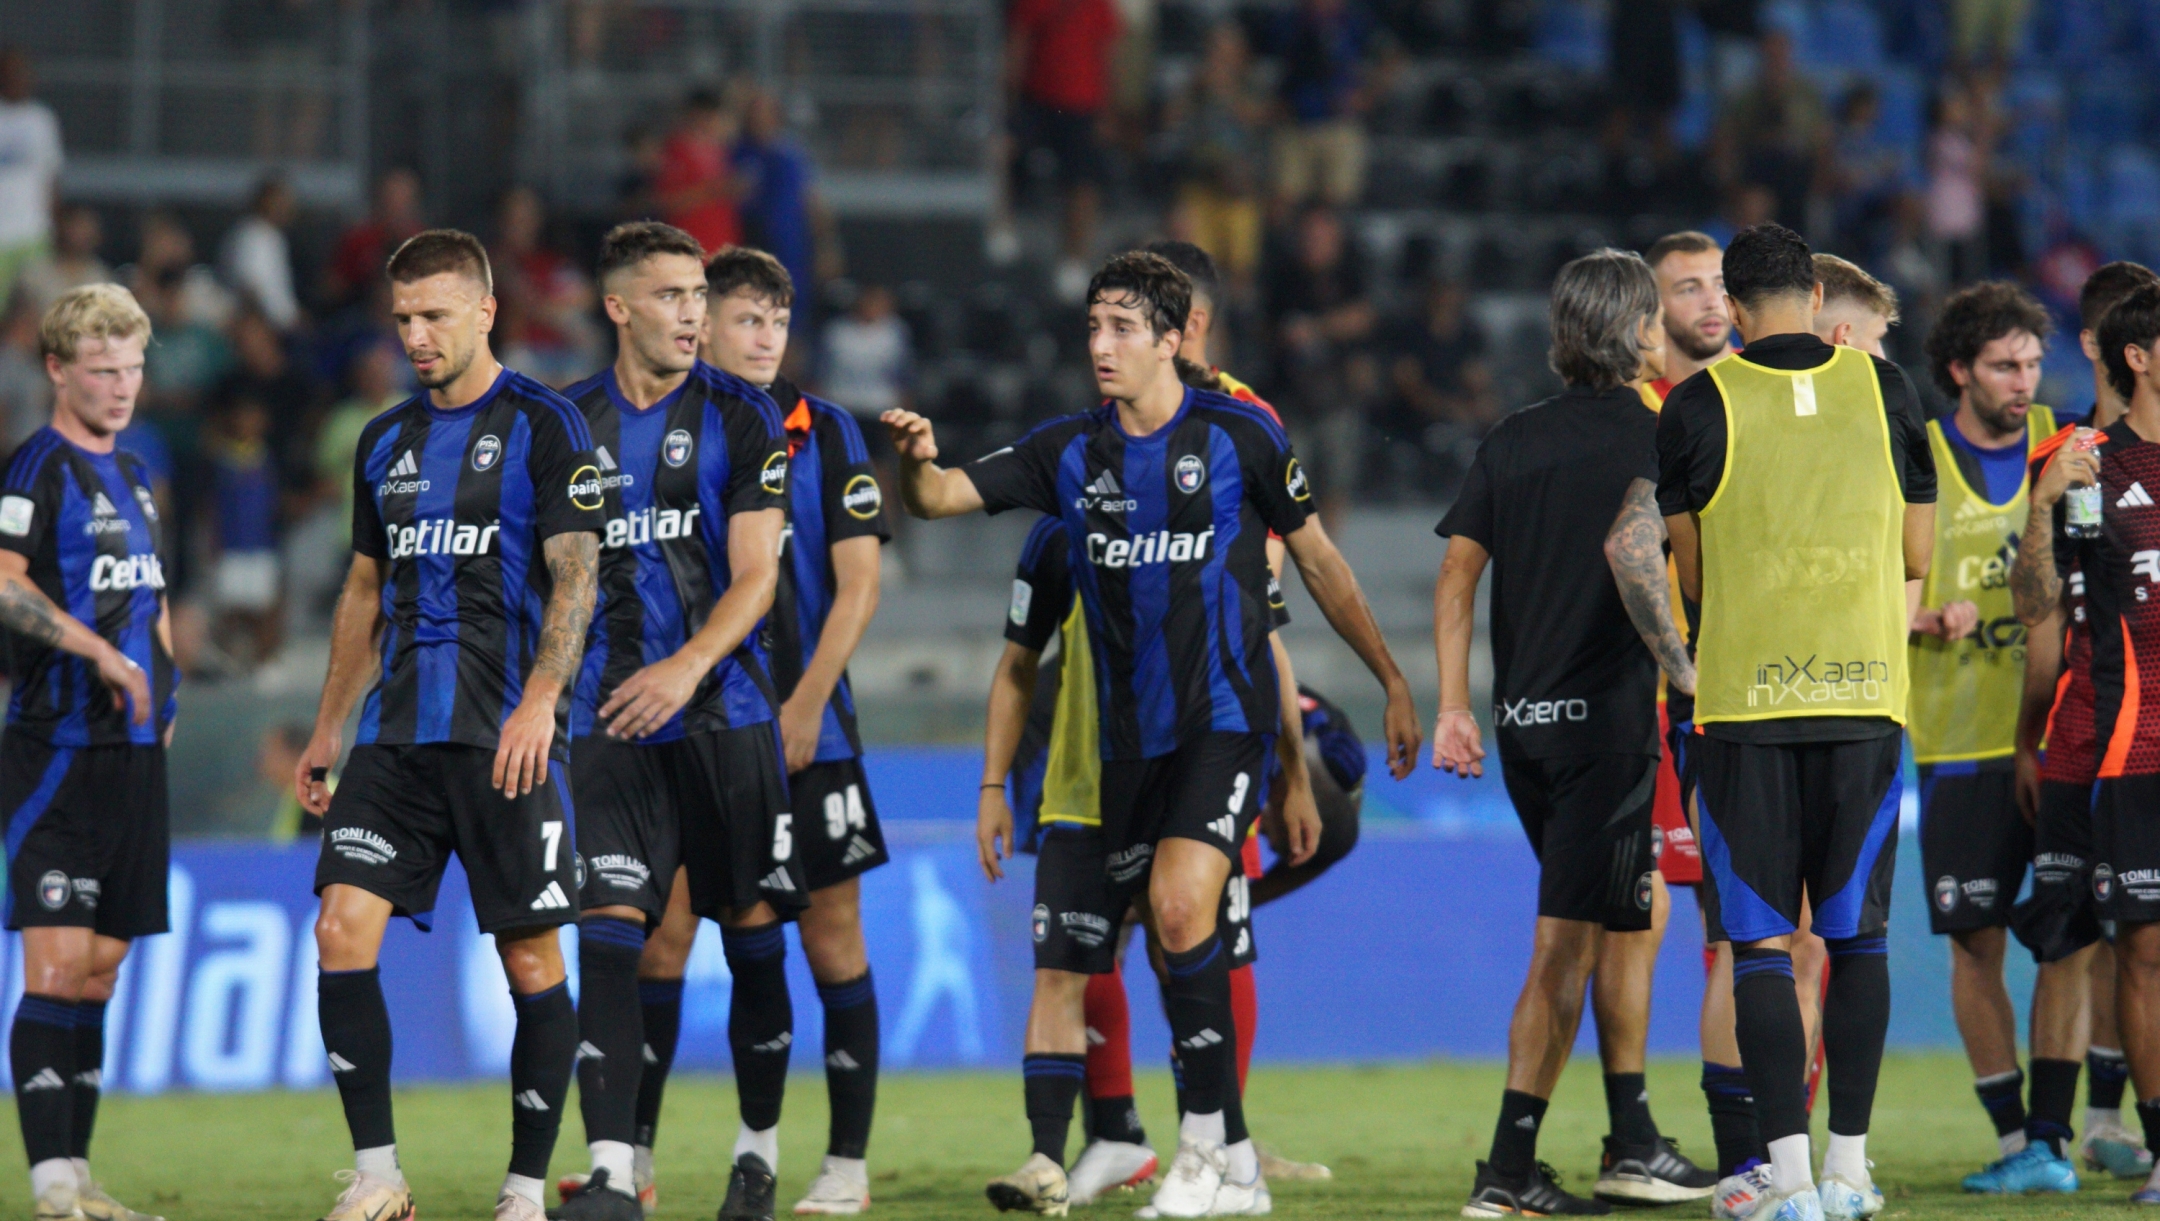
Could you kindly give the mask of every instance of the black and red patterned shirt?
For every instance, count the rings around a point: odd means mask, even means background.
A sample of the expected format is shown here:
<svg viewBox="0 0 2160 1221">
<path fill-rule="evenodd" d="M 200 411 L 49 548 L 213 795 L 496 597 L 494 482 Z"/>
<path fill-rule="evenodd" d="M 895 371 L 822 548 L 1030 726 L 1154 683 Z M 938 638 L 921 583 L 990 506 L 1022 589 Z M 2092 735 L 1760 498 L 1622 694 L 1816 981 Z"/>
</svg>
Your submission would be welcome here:
<svg viewBox="0 0 2160 1221">
<path fill-rule="evenodd" d="M 2076 549 L 2083 574 L 2091 631 L 2091 673 L 2094 695 L 2094 737 L 2099 753 L 2098 775 L 2103 778 L 2160 773 L 2160 498 L 2151 493 L 2160 487 L 2160 446 L 2140 438 L 2125 419 L 2106 429 L 2099 452 L 2103 510 L 2103 533 Z"/>
</svg>

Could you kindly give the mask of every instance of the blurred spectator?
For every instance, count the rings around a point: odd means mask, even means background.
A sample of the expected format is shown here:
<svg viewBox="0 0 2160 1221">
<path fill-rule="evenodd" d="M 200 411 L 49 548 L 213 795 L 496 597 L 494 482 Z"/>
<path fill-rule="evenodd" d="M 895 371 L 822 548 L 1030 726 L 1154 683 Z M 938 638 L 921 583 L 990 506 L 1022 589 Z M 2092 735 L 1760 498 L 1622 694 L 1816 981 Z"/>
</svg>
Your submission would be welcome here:
<svg viewBox="0 0 2160 1221">
<path fill-rule="evenodd" d="M 1467 295 L 1461 284 L 1437 279 L 1427 285 L 1419 311 L 1396 326 L 1387 341 L 1389 385 L 1393 400 L 1389 427 L 1399 435 L 1415 439 L 1422 462 L 1415 485 L 1434 487 L 1459 478 L 1479 439 L 1497 418 L 1490 373 L 1485 363 L 1486 343 L 1483 334 L 1467 314 Z"/>
<path fill-rule="evenodd" d="M 1721 246 L 1728 245 L 1736 234 L 1741 230 L 1776 219 L 1777 198 L 1770 188 L 1760 183 L 1742 182 L 1733 185 L 1725 192 L 1723 209 L 1719 216 L 1701 225 L 1701 231 L 1711 236 Z"/>
<path fill-rule="evenodd" d="M 1368 104 L 1364 76 L 1371 38 L 1370 18 L 1353 0 L 1300 0 L 1295 10 L 1282 16 L 1274 48 L 1281 62 L 1279 94 L 1289 122 L 1277 131 L 1274 153 L 1274 181 L 1279 204 L 1292 208 L 1315 198 L 1335 207 L 1352 206 L 1362 197 L 1366 170 L 1366 136 L 1360 119 Z"/>
<path fill-rule="evenodd" d="M 287 533 L 285 559 L 289 604 L 295 614 L 313 616 L 328 610 L 345 575 L 345 558 L 349 550 L 354 468 L 360 436 L 369 420 L 401 402 L 410 391 L 411 368 L 396 340 L 377 338 L 354 351 L 348 373 L 350 394 L 328 411 L 316 436 L 312 454 L 311 506 Z"/>
<path fill-rule="evenodd" d="M 225 29 L 232 46 L 253 51 L 259 76 L 254 95 L 253 145 L 258 159 L 307 161 L 317 155 L 326 107 L 323 41 L 334 0 L 225 0 Z"/>
<path fill-rule="evenodd" d="M 660 215 L 655 190 L 663 162 L 664 141 L 661 133 L 642 124 L 626 129 L 623 138 L 625 168 L 616 181 L 616 204 L 618 220 L 648 219 Z"/>
<path fill-rule="evenodd" d="M 1908 166 L 1905 152 L 1879 133 L 1880 101 L 1873 84 L 1863 81 L 1850 90 L 1840 102 L 1834 134 L 1826 147 L 1819 176 L 1832 207 L 1835 229 L 1842 245 L 1858 253 L 1879 250 L 1886 236 L 1894 197 L 1908 185 Z"/>
<path fill-rule="evenodd" d="M 1718 153 L 1726 181 L 1765 185 L 1776 199 L 1776 219 L 1793 226 L 1804 223 L 1809 189 L 1829 130 L 1821 100 L 1813 84 L 1794 67 L 1792 39 L 1780 29 L 1763 35 L 1759 47 L 1759 67 L 1754 84 L 1728 100 L 1718 135 Z"/>
<path fill-rule="evenodd" d="M 675 126 L 661 146 L 653 193 L 661 218 L 696 237 L 709 255 L 742 239 L 736 192 L 729 170 L 728 146 L 735 133 L 735 124 L 716 91 L 700 88 L 687 95 Z"/>
<path fill-rule="evenodd" d="M 1207 251 L 1231 283 L 1249 288 L 1259 261 L 1264 229 L 1257 184 L 1266 156 L 1263 130 L 1269 111 L 1267 99 L 1253 87 L 1249 49 L 1240 23 L 1225 19 L 1209 31 L 1204 58 L 1186 88 L 1172 99 L 1165 116 L 1181 175 L 1176 204 L 1189 240 Z"/>
<path fill-rule="evenodd" d="M 591 373 L 601 359 L 601 338 L 591 316 L 596 299 L 588 276 L 547 241 L 545 209 L 537 193 L 521 185 L 506 192 L 500 209 L 497 242 L 490 254 L 499 309 L 494 340 L 506 364 L 553 386 L 565 386 Z"/>
<path fill-rule="evenodd" d="M 141 223 L 141 246 L 137 261 L 122 277 L 152 320 L 155 336 L 147 354 L 143 404 L 153 414 L 191 412 L 230 365 L 232 352 L 223 331 L 233 312 L 233 301 L 209 267 L 197 263 L 192 234 L 167 212 L 146 213 Z"/>
<path fill-rule="evenodd" d="M 64 159 L 58 119 L 47 105 L 33 97 L 35 83 L 29 59 L 18 49 L 0 50 L 0 308 L 12 297 L 16 281 L 35 262 L 45 257 L 50 239 L 55 188 Z"/>
<path fill-rule="evenodd" d="M 11 454 L 21 443 L 51 420 L 51 382 L 40 356 L 39 333 L 40 311 L 28 300 L 18 299 L 0 323 L 0 449 Z"/>
<path fill-rule="evenodd" d="M 1987 170 L 1985 119 L 1972 95 L 1960 84 L 1947 85 L 1936 100 L 1934 129 L 1929 138 L 1926 201 L 1926 233 L 1935 248 L 1938 268 L 1952 286 L 1975 281 L 1986 275 L 1985 186 Z"/>
<path fill-rule="evenodd" d="M 1269 326 L 1278 351 L 1294 428 L 1305 435 L 1299 446 L 1312 470 L 1321 510 L 1331 529 L 1341 524 L 1361 465 L 1364 440 L 1364 412 L 1378 381 L 1364 345 L 1374 331 L 1376 319 L 1361 266 L 1350 247 L 1341 220 L 1330 208 L 1315 206 L 1301 215 L 1287 257 L 1279 259 L 1269 274 L 1265 297 Z"/>
<path fill-rule="evenodd" d="M 1123 26 L 1113 0 L 1013 0 L 1007 33 L 1008 85 L 1012 91 L 1016 170 L 1025 177 L 1041 177 L 1053 169 L 1064 199 L 1060 255 L 1054 286 L 1060 300 L 1077 305 L 1084 295 L 1089 276 L 1104 168 L 1100 139 L 1109 97 L 1110 55 Z"/>
<path fill-rule="evenodd" d="M 1962 64 L 2005 64 L 2017 46 L 2030 6 L 2030 0 L 1949 0 L 1954 54 Z"/>
<path fill-rule="evenodd" d="M 283 340 L 258 311 L 244 310 L 234 319 L 230 331 L 238 363 L 218 384 L 210 401 L 228 415 L 236 405 L 246 400 L 267 414 L 267 437 L 272 438 L 271 458 L 285 488 L 304 495 L 313 485 L 313 456 L 309 446 L 317 421 L 318 396 L 314 383 L 288 354 Z"/>
<path fill-rule="evenodd" d="M 1675 0 L 1632 0 L 1613 6 L 1608 24 L 1608 72 L 1613 104 L 1604 133 L 1609 152 L 1618 152 L 1639 140 L 1647 140 L 1659 161 L 1669 152 L 1671 116 L 1681 103 L 1685 73 L 1681 59 Z"/>
<path fill-rule="evenodd" d="M 215 418 L 206 450 L 212 481 L 215 549 L 211 641 L 220 652 L 245 669 L 274 657 L 280 642 L 278 533 L 280 494 L 278 467 L 267 440 L 273 413 L 253 395 L 243 394 L 228 401 Z"/>
<path fill-rule="evenodd" d="M 377 184 L 373 210 L 367 218 L 348 227 L 340 236 L 325 274 L 324 299 L 331 308 L 340 309 L 364 302 L 370 290 L 382 280 L 387 259 L 399 244 L 426 227 L 422 207 L 422 190 L 419 178 L 411 169 L 395 168 L 384 174 Z"/>
<path fill-rule="evenodd" d="M 287 232 L 293 223 L 296 207 L 291 188 L 281 177 L 271 176 L 257 185 L 249 210 L 228 231 L 220 251 L 219 268 L 227 285 L 260 312 L 280 332 L 291 332 L 301 320 L 300 307 L 295 293 Z"/>
<path fill-rule="evenodd" d="M 839 274 L 838 249 L 830 217 L 817 193 L 814 165 L 806 148 L 786 133 L 778 98 L 769 90 L 754 87 L 746 92 L 742 134 L 731 152 L 731 166 L 740 186 L 743 242 L 774 255 L 789 272 L 796 292 L 792 312 L 807 338 L 816 318 L 816 287 Z"/>
<path fill-rule="evenodd" d="M 913 368 L 912 338 L 906 322 L 898 316 L 892 292 L 881 285 L 870 284 L 860 289 L 850 311 L 827 324 L 819 348 L 821 394 L 855 414 L 867 427 L 884 411 L 911 406 L 908 392 Z"/>
<path fill-rule="evenodd" d="M 113 278 L 111 269 L 98 255 L 103 239 L 102 223 L 96 210 L 79 203 L 60 206 L 55 217 L 54 247 L 50 258 L 37 261 L 24 274 L 19 286 L 40 312 L 65 291 L 85 284 L 108 282 Z"/>
</svg>

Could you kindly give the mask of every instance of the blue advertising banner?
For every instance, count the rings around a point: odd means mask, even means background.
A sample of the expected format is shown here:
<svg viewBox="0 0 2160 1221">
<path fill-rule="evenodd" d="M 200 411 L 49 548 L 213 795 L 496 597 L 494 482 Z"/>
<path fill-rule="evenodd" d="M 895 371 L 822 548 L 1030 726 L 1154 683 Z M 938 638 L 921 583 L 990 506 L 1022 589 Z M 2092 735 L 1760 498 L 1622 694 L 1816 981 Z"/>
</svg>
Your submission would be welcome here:
<svg viewBox="0 0 2160 1221">
<path fill-rule="evenodd" d="M 1397 786 L 1375 767 L 1364 842 L 1326 878 L 1258 914 L 1260 1021 L 1255 1057 L 1265 1062 L 1504 1056 L 1507 1022 L 1528 955 L 1534 917 L 1535 865 L 1495 779 L 1469 785 L 1430 776 Z M 312 1087 L 329 1082 L 315 1011 L 314 847 L 200 842 L 176 846 L 171 873 L 172 934 L 143 940 L 126 963 L 108 1016 L 107 1087 L 134 1092 Z M 873 767 L 894 861 L 864 878 L 861 902 L 885 1029 L 884 1062 L 891 1068 L 1017 1065 L 1031 987 L 1031 861 L 1022 857 L 997 886 L 985 882 L 976 859 L 972 821 L 955 818 L 954 802 L 971 802 L 977 765 L 964 751 L 883 752 Z M 382 952 L 383 977 L 396 1031 L 396 1076 L 404 1082 L 498 1076 L 506 1073 L 515 1018 L 491 940 L 476 932 L 462 873 L 453 865 L 443 884 L 432 934 L 396 921 Z M 1954 1045 L 1947 1003 L 1947 949 L 1926 933 L 1923 884 L 1910 836 L 1900 862 L 1892 956 L 1897 992 L 1892 1042 L 1910 1047 Z M 1699 920 L 1690 894 L 1677 892 L 1657 978 L 1650 1042 L 1658 1053 L 1693 1054 L 1703 978 Z M 689 965 L 679 1065 L 692 1069 L 727 1070 L 725 1029 L 731 980 L 712 925 L 705 925 Z M 1136 950 L 1129 973 L 1136 1050 L 1144 1060 L 1167 1056 L 1168 1039 L 1154 985 Z M 821 1012 L 798 947 L 789 958 L 798 1047 L 822 1046 Z M 0 947 L 0 1024 L 9 1020 L 24 985 L 18 938 Z M 576 938 L 565 932 L 573 986 Z"/>
</svg>

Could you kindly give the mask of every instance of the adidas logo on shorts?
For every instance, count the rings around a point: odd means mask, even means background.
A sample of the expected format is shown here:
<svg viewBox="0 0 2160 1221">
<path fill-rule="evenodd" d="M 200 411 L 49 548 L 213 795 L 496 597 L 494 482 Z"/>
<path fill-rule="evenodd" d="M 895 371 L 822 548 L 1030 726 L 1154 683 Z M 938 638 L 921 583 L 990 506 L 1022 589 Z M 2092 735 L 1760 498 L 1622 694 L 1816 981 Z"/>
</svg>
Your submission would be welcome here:
<svg viewBox="0 0 2160 1221">
<path fill-rule="evenodd" d="M 862 836 L 858 834 L 853 837 L 843 857 L 843 865 L 851 865 L 875 855 L 877 849 Z"/>
<path fill-rule="evenodd" d="M 760 881 L 760 888 L 789 893 L 794 893 L 797 888 L 789 877 L 786 869 L 782 867 L 774 870 Z"/>
<path fill-rule="evenodd" d="M 531 910 L 537 911 L 566 909 L 570 907 L 570 903 L 557 881 L 551 880 L 546 887 L 530 905 Z"/>
<path fill-rule="evenodd" d="M 1235 842 L 1236 836 L 1236 821 L 1234 816 L 1226 815 L 1208 822 L 1208 829 L 1227 841 Z"/>
<path fill-rule="evenodd" d="M 589 1041 L 581 1041 L 578 1046 L 576 1059 L 581 1060 L 602 1060 L 606 1058 L 603 1052 Z"/>
</svg>

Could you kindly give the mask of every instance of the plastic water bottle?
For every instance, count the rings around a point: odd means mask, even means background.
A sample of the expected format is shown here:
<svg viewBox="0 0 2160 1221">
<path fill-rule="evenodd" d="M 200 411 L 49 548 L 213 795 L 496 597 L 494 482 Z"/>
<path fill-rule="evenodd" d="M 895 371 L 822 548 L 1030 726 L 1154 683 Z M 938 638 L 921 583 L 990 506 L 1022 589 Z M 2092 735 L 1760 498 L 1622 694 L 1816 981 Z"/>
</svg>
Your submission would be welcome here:
<svg viewBox="0 0 2160 1221">
<path fill-rule="evenodd" d="M 2092 485 L 2070 487 L 2065 494 L 2065 532 L 2070 538 L 2083 539 L 2099 538 L 2102 533 L 2104 499 L 2102 490 L 2097 481 Z M 2097 449 L 2103 437 L 2097 431 L 2080 428 L 2072 443 L 2078 450 L 2087 452 Z"/>
</svg>

